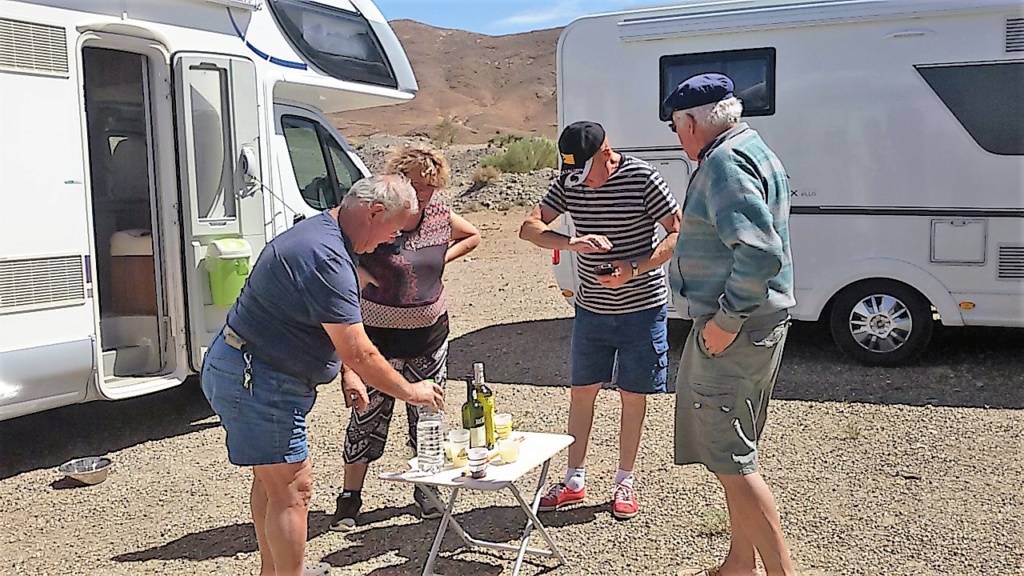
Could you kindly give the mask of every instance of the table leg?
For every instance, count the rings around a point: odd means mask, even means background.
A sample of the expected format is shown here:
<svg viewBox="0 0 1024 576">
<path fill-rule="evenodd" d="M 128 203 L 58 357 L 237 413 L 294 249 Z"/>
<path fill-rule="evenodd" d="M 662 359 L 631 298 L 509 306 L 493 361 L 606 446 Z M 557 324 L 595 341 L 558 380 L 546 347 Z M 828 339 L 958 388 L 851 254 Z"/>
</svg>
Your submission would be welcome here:
<svg viewBox="0 0 1024 576">
<path fill-rule="evenodd" d="M 452 514 L 449 514 L 450 525 L 462 539 L 467 546 L 472 547 L 476 541 L 461 527 L 461 524 L 456 520 Z M 444 510 L 448 507 L 446 505 L 433 490 L 424 490 L 423 493 L 427 495 L 427 496 L 438 509 Z"/>
<path fill-rule="evenodd" d="M 508 544 L 491 542 L 475 538 L 469 535 L 457 520 L 452 513 L 449 519 L 449 525 L 461 538 L 468 548 L 479 547 L 516 552 L 520 550 L 521 546 Z M 442 501 L 431 491 L 424 491 L 427 495 L 438 508 L 444 510 L 448 506 Z M 545 550 L 533 548 L 526 548 L 527 553 L 553 557 L 554 553 L 549 550 Z"/>
<path fill-rule="evenodd" d="M 442 518 L 423 572 L 422 576 L 438 576 L 433 571 L 442 541 L 446 531 L 449 521 L 452 520 L 452 513 L 459 489 L 458 487 L 453 487 L 447 505 L 444 509 L 444 513 Z M 430 490 L 426 490 L 427 496 L 437 501 L 435 503 L 440 506 L 441 502 Z"/>
<path fill-rule="evenodd" d="M 557 557 L 562 564 L 566 564 L 566 559 L 557 547 L 536 515 L 543 493 L 549 470 L 550 459 L 543 464 L 532 504 L 527 504 L 515 484 L 510 484 L 509 488 L 528 517 L 513 572 L 513 576 L 518 576 L 527 551 L 531 531 L 535 525 L 549 546 L 551 554 Z"/>
</svg>

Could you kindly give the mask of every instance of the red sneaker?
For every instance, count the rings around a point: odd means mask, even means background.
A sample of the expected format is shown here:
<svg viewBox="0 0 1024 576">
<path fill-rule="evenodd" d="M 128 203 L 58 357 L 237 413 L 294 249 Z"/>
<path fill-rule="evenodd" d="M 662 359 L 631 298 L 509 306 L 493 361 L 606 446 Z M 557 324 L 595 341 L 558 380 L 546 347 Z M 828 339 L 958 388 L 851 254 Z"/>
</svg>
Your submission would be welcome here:
<svg viewBox="0 0 1024 576">
<path fill-rule="evenodd" d="M 586 490 L 585 486 L 578 490 L 573 490 L 563 483 L 559 483 L 552 486 L 546 495 L 541 498 L 539 509 L 541 511 L 553 511 L 564 506 L 583 501 L 586 495 Z"/>
<path fill-rule="evenodd" d="M 635 516 L 639 510 L 639 503 L 631 486 L 623 484 L 618 484 L 613 495 L 613 502 L 612 513 L 616 518 L 623 519 L 629 519 Z"/>
</svg>

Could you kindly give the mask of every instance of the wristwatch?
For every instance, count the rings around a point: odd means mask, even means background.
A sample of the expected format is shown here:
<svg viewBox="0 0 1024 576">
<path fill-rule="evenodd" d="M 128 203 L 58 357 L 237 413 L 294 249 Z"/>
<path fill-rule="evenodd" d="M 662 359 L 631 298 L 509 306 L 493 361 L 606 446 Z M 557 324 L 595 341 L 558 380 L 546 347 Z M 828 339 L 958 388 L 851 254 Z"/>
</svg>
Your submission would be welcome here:
<svg viewBox="0 0 1024 576">
<path fill-rule="evenodd" d="M 634 278 L 638 276 L 639 272 L 639 266 L 638 261 L 634 260 L 630 260 L 630 265 L 632 269 L 632 277 Z"/>
</svg>

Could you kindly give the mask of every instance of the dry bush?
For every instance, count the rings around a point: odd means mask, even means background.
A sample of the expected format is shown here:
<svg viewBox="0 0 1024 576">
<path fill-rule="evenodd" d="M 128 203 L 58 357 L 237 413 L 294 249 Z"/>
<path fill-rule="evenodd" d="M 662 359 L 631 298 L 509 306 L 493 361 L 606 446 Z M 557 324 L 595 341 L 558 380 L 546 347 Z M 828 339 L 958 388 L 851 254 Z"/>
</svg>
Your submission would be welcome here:
<svg viewBox="0 0 1024 576">
<path fill-rule="evenodd" d="M 558 164 L 558 155 L 556 143 L 550 139 L 539 137 L 525 138 L 511 143 L 502 154 L 487 157 L 481 162 L 482 166 L 494 166 L 506 173 L 525 173 L 544 168 L 556 168 Z"/>
<path fill-rule="evenodd" d="M 510 134 L 504 134 L 498 133 L 488 141 L 490 144 L 496 146 L 504 148 L 517 141 L 522 139 L 521 137 Z"/>
<path fill-rule="evenodd" d="M 459 128 L 450 117 L 441 121 L 435 128 L 430 137 L 431 139 L 438 147 L 443 148 L 455 143 L 458 135 Z"/>
<path fill-rule="evenodd" d="M 476 169 L 472 176 L 472 181 L 475 187 L 481 187 L 495 182 L 499 180 L 502 172 L 494 166 L 481 166 Z"/>
</svg>

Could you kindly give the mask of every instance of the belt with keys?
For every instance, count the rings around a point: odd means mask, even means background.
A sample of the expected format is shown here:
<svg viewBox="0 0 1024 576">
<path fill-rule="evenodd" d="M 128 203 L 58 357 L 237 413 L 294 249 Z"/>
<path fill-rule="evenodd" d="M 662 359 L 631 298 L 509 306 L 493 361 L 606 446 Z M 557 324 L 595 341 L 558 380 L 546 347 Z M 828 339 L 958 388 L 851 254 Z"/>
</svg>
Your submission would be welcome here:
<svg viewBox="0 0 1024 576">
<path fill-rule="evenodd" d="M 250 391 L 250 395 L 253 395 L 252 382 L 252 357 L 250 353 L 245 350 L 246 341 L 236 332 L 230 326 L 225 325 L 222 331 L 225 343 L 229 346 L 244 353 L 243 358 L 245 362 L 245 366 L 243 374 L 243 386 Z"/>
</svg>

